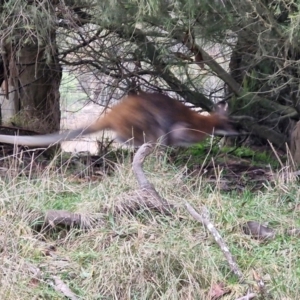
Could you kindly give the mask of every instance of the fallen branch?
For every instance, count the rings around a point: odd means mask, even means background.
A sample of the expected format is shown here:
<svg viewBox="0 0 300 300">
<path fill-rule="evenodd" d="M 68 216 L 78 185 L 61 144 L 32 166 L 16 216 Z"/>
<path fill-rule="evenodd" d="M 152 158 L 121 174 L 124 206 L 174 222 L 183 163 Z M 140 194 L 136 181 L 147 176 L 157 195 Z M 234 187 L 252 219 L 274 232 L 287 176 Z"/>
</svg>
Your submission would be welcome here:
<svg viewBox="0 0 300 300">
<path fill-rule="evenodd" d="M 143 164 L 146 157 L 150 155 L 153 151 L 154 150 L 154 146 L 153 145 L 149 143 L 144 143 L 139 149 L 136 153 L 133 160 L 133 171 L 135 175 L 140 187 L 142 190 L 146 190 L 160 203 L 164 205 L 169 206 L 169 205 L 166 200 L 161 197 L 155 189 L 153 185 L 147 179 L 143 170 Z"/>
<path fill-rule="evenodd" d="M 79 299 L 71 290 L 66 283 L 65 283 L 57 276 L 51 276 L 51 277 L 54 281 L 53 287 L 55 290 L 71 300 L 77 300 Z"/>
<path fill-rule="evenodd" d="M 220 247 L 229 265 L 232 272 L 238 277 L 241 282 L 243 281 L 243 275 L 228 248 L 225 242 L 215 227 L 212 223 L 209 218 L 209 213 L 206 207 L 204 207 L 203 206 L 201 215 L 188 203 L 186 201 L 186 207 L 189 213 L 190 213 L 192 217 L 204 225 L 210 232 L 213 236 L 215 240 Z"/>
<path fill-rule="evenodd" d="M 242 228 L 245 234 L 252 236 L 254 238 L 262 240 L 268 240 L 273 239 L 276 235 L 276 231 L 273 229 L 263 225 L 255 221 L 249 221 L 244 224 L 243 224 Z"/>
<path fill-rule="evenodd" d="M 46 281 L 49 285 L 50 286 L 60 294 L 61 294 L 65 297 L 71 300 L 76 300 L 80 299 L 77 296 L 61 278 L 56 275 L 48 274 L 49 273 L 46 274 L 38 267 L 32 264 L 27 262 L 29 272 L 33 275 L 29 275 L 33 281 L 34 284 L 38 284 L 40 282 L 44 282 Z M 45 280 L 46 275 L 47 275 L 48 280 Z"/>
<path fill-rule="evenodd" d="M 126 212 L 132 213 L 140 209 L 147 209 L 159 211 L 161 213 L 168 214 L 172 213 L 169 211 L 174 207 L 161 197 L 155 189 L 153 185 L 147 179 L 143 170 L 143 165 L 145 158 L 151 154 L 154 150 L 154 146 L 149 143 L 145 143 L 139 148 L 134 157 L 133 162 L 133 171 L 138 182 L 140 187 L 140 189 L 134 191 L 129 193 L 123 194 L 118 196 L 114 206 L 114 211 L 118 213 L 122 213 Z"/>
<path fill-rule="evenodd" d="M 153 185 L 149 182 L 144 173 L 143 168 L 143 164 L 145 160 L 146 157 L 150 155 L 153 151 L 154 149 L 153 145 L 149 143 L 144 143 L 138 150 L 135 155 L 133 159 L 133 171 L 137 180 L 139 184 L 140 188 L 154 189 Z"/>
<path fill-rule="evenodd" d="M 236 299 L 237 300 L 249 300 L 255 298 L 257 295 L 254 293 L 250 293 L 246 295 Z"/>
<path fill-rule="evenodd" d="M 86 229 L 94 227 L 98 224 L 102 222 L 101 214 L 91 214 L 87 215 L 85 214 L 75 213 L 64 210 L 49 210 L 45 213 L 36 211 L 31 211 L 29 214 L 29 221 L 32 225 L 34 227 L 38 230 L 47 230 L 55 228 L 59 226 L 66 228 L 72 228 L 76 227 L 77 228 Z"/>
<path fill-rule="evenodd" d="M 45 219 L 45 224 L 49 224 L 51 227 L 55 227 L 57 225 L 63 225 L 68 227 L 80 226 L 82 222 L 81 219 L 81 214 L 76 213 L 72 213 L 68 211 L 62 210 L 50 210 L 46 212 Z"/>
</svg>

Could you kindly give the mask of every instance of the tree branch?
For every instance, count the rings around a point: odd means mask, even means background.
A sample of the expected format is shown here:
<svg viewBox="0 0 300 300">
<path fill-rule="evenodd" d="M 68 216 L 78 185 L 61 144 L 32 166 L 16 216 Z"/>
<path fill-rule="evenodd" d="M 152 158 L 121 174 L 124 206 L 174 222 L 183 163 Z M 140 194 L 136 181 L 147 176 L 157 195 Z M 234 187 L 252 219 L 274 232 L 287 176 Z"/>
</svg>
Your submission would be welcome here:
<svg viewBox="0 0 300 300">
<path fill-rule="evenodd" d="M 210 67 L 211 70 L 221 79 L 227 84 L 238 98 L 244 98 L 247 100 L 244 102 L 249 102 L 250 105 L 259 105 L 260 107 L 268 109 L 269 111 L 280 112 L 282 114 L 286 114 L 294 117 L 298 116 L 297 111 L 292 107 L 285 106 L 269 100 L 258 96 L 248 95 L 244 92 L 242 88 L 228 72 L 221 67 L 219 63 L 218 63 L 201 47 L 195 43 L 191 38 L 187 38 L 182 34 L 174 32 L 173 38 L 182 43 L 186 45 L 189 49 L 193 49 L 194 54 L 196 52 L 200 52 L 203 59 L 203 63 Z"/>
<path fill-rule="evenodd" d="M 205 64 L 210 67 L 211 70 L 231 88 L 234 93 L 238 96 L 240 96 L 241 88 L 240 86 L 228 72 L 222 68 L 220 64 L 215 61 L 203 48 L 198 45 L 190 38 L 185 38 L 184 34 L 182 34 L 174 32 L 172 37 L 178 41 L 179 42 L 184 44 L 195 54 L 200 53 Z"/>
<path fill-rule="evenodd" d="M 58 55 L 63 57 L 61 58 L 63 58 L 67 55 L 80 49 L 88 45 L 94 41 L 101 38 L 106 38 L 112 32 L 108 32 L 99 37 L 99 35 L 103 29 L 101 28 L 96 31 L 96 32 L 90 39 L 86 40 L 85 40 L 81 43 L 65 51 L 59 53 Z"/>
<path fill-rule="evenodd" d="M 111 29 L 121 37 L 129 40 L 133 40 L 145 54 L 160 74 L 160 75 L 172 89 L 176 92 L 188 102 L 196 105 L 201 107 L 206 110 L 211 111 L 213 108 L 213 102 L 211 101 L 201 93 L 195 91 L 191 91 L 189 87 L 187 86 L 174 76 L 170 69 L 169 65 L 162 59 L 163 55 L 156 47 L 154 42 L 149 41 L 145 33 L 141 30 L 136 28 L 132 28 L 132 30 L 128 31 L 123 30 L 123 28 Z"/>
<path fill-rule="evenodd" d="M 106 67 L 101 66 L 98 62 L 90 59 L 83 59 L 79 61 L 68 61 L 64 59 L 61 59 L 61 63 L 62 62 L 67 65 L 73 66 L 90 65 L 101 72 L 102 73 L 108 76 L 118 79 L 123 79 L 130 78 L 138 76 L 147 75 L 157 75 L 157 73 L 149 70 L 142 70 L 130 72 L 128 74 L 124 74 L 120 73 L 121 72 L 116 73 L 118 70 L 113 69 L 113 70 Z"/>
</svg>

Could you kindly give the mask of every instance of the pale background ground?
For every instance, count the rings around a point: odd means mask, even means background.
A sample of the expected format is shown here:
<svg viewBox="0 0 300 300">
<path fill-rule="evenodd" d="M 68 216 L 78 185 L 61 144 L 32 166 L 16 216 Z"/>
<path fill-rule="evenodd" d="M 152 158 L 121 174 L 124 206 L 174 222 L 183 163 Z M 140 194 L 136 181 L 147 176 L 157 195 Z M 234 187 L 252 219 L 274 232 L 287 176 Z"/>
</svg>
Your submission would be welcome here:
<svg viewBox="0 0 300 300">
<path fill-rule="evenodd" d="M 103 112 L 103 107 L 90 103 L 83 108 L 77 112 L 65 112 L 64 116 L 61 120 L 61 129 L 76 129 L 87 125 L 96 121 Z M 102 140 L 103 136 L 111 139 L 115 135 L 111 132 L 107 131 L 104 132 L 100 131 L 100 132 L 80 138 L 79 140 L 74 141 L 62 142 L 62 149 L 67 152 L 73 152 L 88 151 L 92 154 L 97 154 L 98 149 L 96 140 Z"/>
</svg>

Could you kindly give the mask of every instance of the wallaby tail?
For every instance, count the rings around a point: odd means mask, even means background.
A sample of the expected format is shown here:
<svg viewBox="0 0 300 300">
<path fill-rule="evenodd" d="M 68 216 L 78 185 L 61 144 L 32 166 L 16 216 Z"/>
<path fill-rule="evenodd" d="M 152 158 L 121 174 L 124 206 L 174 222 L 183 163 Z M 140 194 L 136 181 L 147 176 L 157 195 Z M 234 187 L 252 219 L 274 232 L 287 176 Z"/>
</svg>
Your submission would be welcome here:
<svg viewBox="0 0 300 300">
<path fill-rule="evenodd" d="M 0 142 L 3 143 L 22 145 L 31 146 L 48 146 L 53 144 L 62 143 L 60 142 L 71 140 L 80 136 L 93 133 L 102 130 L 109 128 L 108 118 L 104 117 L 99 119 L 91 125 L 85 128 L 68 131 L 61 133 L 56 133 L 43 135 L 31 136 L 20 136 L 0 135 Z"/>
</svg>

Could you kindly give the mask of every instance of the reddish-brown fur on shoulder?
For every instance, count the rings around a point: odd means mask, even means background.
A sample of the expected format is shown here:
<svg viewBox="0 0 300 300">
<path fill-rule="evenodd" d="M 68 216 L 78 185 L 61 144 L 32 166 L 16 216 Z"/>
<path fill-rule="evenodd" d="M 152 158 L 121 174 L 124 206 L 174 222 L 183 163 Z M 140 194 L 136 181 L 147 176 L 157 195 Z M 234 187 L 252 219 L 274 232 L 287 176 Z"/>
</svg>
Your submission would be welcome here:
<svg viewBox="0 0 300 300">
<path fill-rule="evenodd" d="M 164 143 L 169 145 L 184 144 L 190 144 L 202 141 L 208 134 L 212 134 L 215 128 L 229 127 L 226 117 L 216 113 L 206 116 L 200 114 L 192 110 L 185 105 L 165 95 L 157 93 L 142 93 L 139 95 L 131 95 L 122 100 L 119 104 L 115 105 L 107 115 L 96 122 L 91 128 L 94 131 L 96 131 L 108 128 L 116 132 L 119 139 L 124 142 L 134 137 L 135 145 L 139 145 L 145 142 L 150 141 L 154 142 L 162 137 Z M 176 132 L 172 134 L 174 130 L 180 131 L 180 136 Z"/>
</svg>

